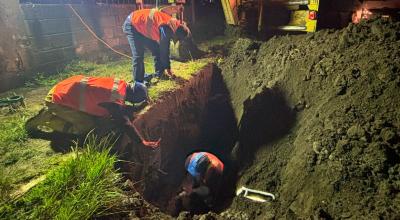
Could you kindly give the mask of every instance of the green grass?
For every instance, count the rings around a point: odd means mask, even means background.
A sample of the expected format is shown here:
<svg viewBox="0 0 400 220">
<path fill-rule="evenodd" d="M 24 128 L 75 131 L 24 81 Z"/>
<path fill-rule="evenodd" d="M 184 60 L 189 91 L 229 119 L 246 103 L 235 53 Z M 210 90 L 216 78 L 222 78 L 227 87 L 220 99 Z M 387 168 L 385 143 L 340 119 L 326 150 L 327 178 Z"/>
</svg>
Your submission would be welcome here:
<svg viewBox="0 0 400 220">
<path fill-rule="evenodd" d="M 111 144 L 108 138 L 97 140 L 91 136 L 86 143 L 83 151 L 74 150 L 74 156 L 49 172 L 46 176 L 45 180 L 34 187 L 21 197 L 12 202 L 4 203 L 0 206 L 0 219 L 88 219 L 95 214 L 101 214 L 106 212 L 121 200 L 122 196 L 120 186 L 121 175 L 114 168 L 114 164 L 117 160 L 115 156 L 110 155 Z M 2 179 L 0 179 L 0 184 L 2 184 Z"/>
<path fill-rule="evenodd" d="M 27 108 L 18 110 L 15 112 L 4 114 L 7 109 L 2 109 L 0 116 L 0 168 L 6 173 L 14 175 L 10 179 L 12 187 L 12 191 L 17 190 L 23 184 L 43 174 L 51 167 L 63 160 L 63 155 L 55 152 L 49 147 L 49 142 L 44 140 L 33 140 L 28 137 L 24 129 L 24 125 L 27 119 L 33 116 L 42 108 L 42 104 L 48 90 L 58 82 L 73 75 L 82 74 L 92 76 L 116 76 L 127 81 L 132 80 L 131 68 L 131 60 L 125 60 L 117 61 L 104 64 L 97 64 L 92 62 L 76 60 L 72 62 L 62 71 L 57 74 L 50 75 L 38 74 L 35 79 L 27 83 L 26 87 L 13 90 L 5 94 L 0 94 L 1 97 L 6 97 L 10 95 L 14 92 L 25 97 Z M 203 59 L 184 63 L 172 61 L 172 68 L 175 74 L 184 79 L 188 79 L 210 61 Z M 157 100 L 165 93 L 176 89 L 180 86 L 173 80 L 159 80 L 157 83 L 149 88 L 150 99 Z M 146 71 L 150 72 L 154 72 L 152 57 L 146 57 L 145 60 Z"/>
<path fill-rule="evenodd" d="M 133 80 L 131 69 L 131 60 L 122 60 L 120 61 L 110 62 L 106 64 L 97 64 L 92 62 L 82 61 L 74 61 L 68 65 L 67 65 L 65 69 L 59 73 L 54 75 L 48 76 L 44 74 L 38 74 L 33 81 L 26 84 L 29 86 L 45 86 L 49 87 L 54 85 L 60 81 L 71 76 L 80 74 L 88 76 L 108 76 L 117 77 L 128 82 Z M 201 60 L 192 61 L 184 63 L 180 62 L 172 61 L 171 66 L 174 73 L 179 77 L 186 80 L 190 79 L 192 75 L 196 73 L 210 61 L 209 59 L 199 59 Z M 149 95 L 151 99 L 157 99 L 161 97 L 163 93 L 176 89 L 179 85 L 173 80 L 158 80 L 157 83 L 149 88 Z M 145 61 L 145 66 L 146 72 L 150 73 L 154 72 L 154 65 L 151 57 L 146 56 Z"/>
<path fill-rule="evenodd" d="M 206 59 L 201 59 L 203 60 L 192 61 L 185 63 L 176 62 L 172 62 L 171 67 L 175 75 L 176 75 L 182 79 L 187 80 L 188 80 L 196 73 L 207 64 L 210 60 Z M 178 83 L 177 82 L 173 80 L 152 80 L 152 84 L 155 81 L 156 81 L 155 85 L 149 88 L 149 95 L 151 99 L 156 100 L 160 98 L 163 94 L 167 92 L 172 91 L 179 87 Z"/>
<path fill-rule="evenodd" d="M 78 172 L 75 174 L 69 173 L 70 177 L 80 180 L 78 175 L 89 175 L 78 170 L 83 168 L 83 161 L 77 169 L 72 169 L 72 164 L 78 162 L 63 162 L 70 161 L 72 155 L 77 155 L 77 152 L 65 154 L 55 152 L 49 145 L 49 141 L 29 138 L 24 129 L 25 121 L 33 116 L 42 108 L 45 96 L 50 88 L 60 81 L 73 75 L 81 74 L 91 76 L 116 76 L 127 81 L 132 80 L 131 67 L 131 60 L 116 61 L 103 64 L 77 60 L 72 62 L 61 72 L 51 75 L 39 74 L 23 88 L 19 88 L 0 95 L 0 97 L 6 97 L 14 93 L 24 96 L 27 107 L 10 112 L 3 108 L 0 113 L 0 203 L 11 200 L 17 192 L 23 192 L 51 169 L 63 164 L 57 171 L 52 171 L 45 182 L 33 189 L 25 196 L 16 203 L 0 205 L 0 219 L 2 219 L 2 213 L 7 210 L 7 218 L 21 219 L 38 217 L 40 212 L 55 214 L 49 209 L 58 209 L 57 213 L 65 213 L 58 218 L 72 218 L 76 216 L 67 216 L 71 209 L 69 205 L 77 201 L 78 197 L 84 197 L 84 194 L 70 194 L 63 189 L 66 196 L 74 196 L 77 200 L 67 199 L 67 197 L 54 197 L 55 192 L 47 193 L 50 188 L 65 187 L 72 190 L 67 184 L 62 186 L 60 182 L 50 183 L 63 176 L 58 176 L 54 173 Z M 185 63 L 172 62 L 172 68 L 175 74 L 182 78 L 187 80 L 210 61 L 203 59 Z M 174 80 L 159 80 L 156 84 L 152 85 L 149 90 L 150 97 L 154 100 L 158 99 L 164 94 L 180 87 Z M 146 72 L 154 72 L 152 57 L 145 57 Z M 83 198 L 81 205 L 93 207 L 93 201 L 87 203 L 83 201 L 90 198 Z M 48 194 L 53 196 L 48 198 L 40 197 L 40 194 Z M 98 194 L 89 195 L 99 201 Z M 73 190 L 82 187 L 74 185 Z M 84 151 L 81 155 L 85 155 L 89 151 Z M 52 207 L 49 203 L 56 203 Z M 90 170 L 89 166 L 84 168 Z M 16 213 L 11 215 L 11 211 Z"/>
<path fill-rule="evenodd" d="M 27 133 L 25 132 L 24 125 L 27 119 L 27 118 L 31 115 L 27 113 L 23 111 L 22 111 L 9 116 L 0 116 L 0 144 L 1 142 L 0 149 L 0 154 L 2 154 L 6 147 L 7 146 L 13 143 L 25 141 L 27 138 Z M 4 118 L 5 120 L 2 119 Z"/>
<path fill-rule="evenodd" d="M 3 198 L 8 197 L 8 194 L 18 190 L 22 185 L 39 176 L 45 172 L 52 166 L 59 163 L 62 159 L 63 155 L 54 152 L 48 145 L 48 141 L 42 140 L 34 140 L 29 138 L 24 128 L 25 123 L 28 118 L 34 115 L 37 107 L 33 107 L 25 109 L 20 109 L 11 114 L 0 115 L 0 196 Z"/>
<path fill-rule="evenodd" d="M 0 169 L 0 204 L 10 200 L 10 195 L 12 188 L 12 184 L 11 175 L 7 173 L 6 174 L 4 169 Z M 1 207 L 0 210 L 1 212 Z"/>
</svg>

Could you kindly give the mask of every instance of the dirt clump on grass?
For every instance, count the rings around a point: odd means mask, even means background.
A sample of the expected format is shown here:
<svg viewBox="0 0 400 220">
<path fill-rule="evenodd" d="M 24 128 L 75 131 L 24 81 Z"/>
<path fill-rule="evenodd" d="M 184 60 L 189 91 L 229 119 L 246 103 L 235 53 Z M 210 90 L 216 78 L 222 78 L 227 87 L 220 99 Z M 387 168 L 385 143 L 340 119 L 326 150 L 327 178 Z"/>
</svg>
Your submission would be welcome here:
<svg viewBox="0 0 400 220">
<path fill-rule="evenodd" d="M 302 35 L 275 37 L 264 43 L 243 39 L 238 40 L 229 56 L 220 65 L 235 111 L 239 124 L 239 140 L 237 144 L 241 156 L 238 160 L 241 168 L 240 177 L 237 185 L 271 192 L 276 195 L 276 200 L 270 203 L 254 203 L 243 198 L 235 198 L 228 212 L 243 212 L 251 219 L 283 218 L 287 219 L 308 218 L 372 218 L 393 219 L 400 218 L 400 110 L 400 24 L 384 20 L 370 20 L 357 25 L 351 24 L 343 30 L 324 30 L 314 33 Z"/>
</svg>

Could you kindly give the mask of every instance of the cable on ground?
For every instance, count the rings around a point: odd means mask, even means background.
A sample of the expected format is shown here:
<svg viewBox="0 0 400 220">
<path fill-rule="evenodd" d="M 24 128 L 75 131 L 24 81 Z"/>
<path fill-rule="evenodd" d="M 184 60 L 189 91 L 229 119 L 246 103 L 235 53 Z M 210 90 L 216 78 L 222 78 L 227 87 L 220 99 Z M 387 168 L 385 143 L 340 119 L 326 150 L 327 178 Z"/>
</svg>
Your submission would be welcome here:
<svg viewBox="0 0 400 220">
<path fill-rule="evenodd" d="M 128 55 L 118 51 L 113 48 L 106 42 L 99 37 L 86 23 L 75 9 L 71 4 L 68 4 L 68 5 L 76 16 L 77 16 L 80 21 L 94 37 L 114 52 L 129 59 L 132 59 L 132 57 Z"/>
</svg>

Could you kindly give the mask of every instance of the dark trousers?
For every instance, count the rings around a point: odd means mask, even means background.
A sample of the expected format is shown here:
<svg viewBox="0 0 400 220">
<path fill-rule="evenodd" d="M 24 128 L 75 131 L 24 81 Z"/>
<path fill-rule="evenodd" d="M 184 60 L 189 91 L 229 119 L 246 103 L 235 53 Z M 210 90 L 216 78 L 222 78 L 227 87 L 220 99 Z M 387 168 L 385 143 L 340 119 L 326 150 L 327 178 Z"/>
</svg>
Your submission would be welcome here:
<svg viewBox="0 0 400 220">
<path fill-rule="evenodd" d="M 145 78 L 144 55 L 144 51 L 145 47 L 150 50 L 154 59 L 155 71 L 157 74 L 161 74 L 164 71 L 161 66 L 160 54 L 160 50 L 159 45 L 156 41 L 147 38 L 141 34 L 132 26 L 131 22 L 131 18 L 132 17 L 128 16 L 123 25 L 123 31 L 127 36 L 128 41 L 131 49 L 132 55 L 132 67 L 133 79 L 139 82 L 143 82 Z"/>
</svg>

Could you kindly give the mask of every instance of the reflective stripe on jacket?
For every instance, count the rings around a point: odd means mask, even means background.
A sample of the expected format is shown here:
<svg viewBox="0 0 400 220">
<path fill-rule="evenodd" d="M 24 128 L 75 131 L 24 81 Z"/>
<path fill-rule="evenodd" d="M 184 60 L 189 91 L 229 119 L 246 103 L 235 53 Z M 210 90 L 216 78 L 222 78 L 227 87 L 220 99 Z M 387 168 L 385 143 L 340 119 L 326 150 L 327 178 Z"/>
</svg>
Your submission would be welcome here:
<svg viewBox="0 0 400 220">
<path fill-rule="evenodd" d="M 69 107 L 75 110 L 81 111 L 92 115 L 101 116 L 105 116 L 109 115 L 107 110 L 97 105 L 103 102 L 114 102 L 123 105 L 125 100 L 127 83 L 125 81 L 110 77 L 88 77 L 81 75 L 77 75 L 66 79 L 60 82 L 51 89 L 47 98 L 51 98 L 51 102 L 61 105 Z"/>
<path fill-rule="evenodd" d="M 158 42 L 160 41 L 160 32 L 159 28 L 163 25 L 167 25 L 173 30 L 174 34 L 180 24 L 180 21 L 165 13 L 161 12 L 156 9 L 143 9 L 141 10 L 137 10 L 131 13 L 131 22 L 137 31 L 146 37 Z"/>
</svg>

